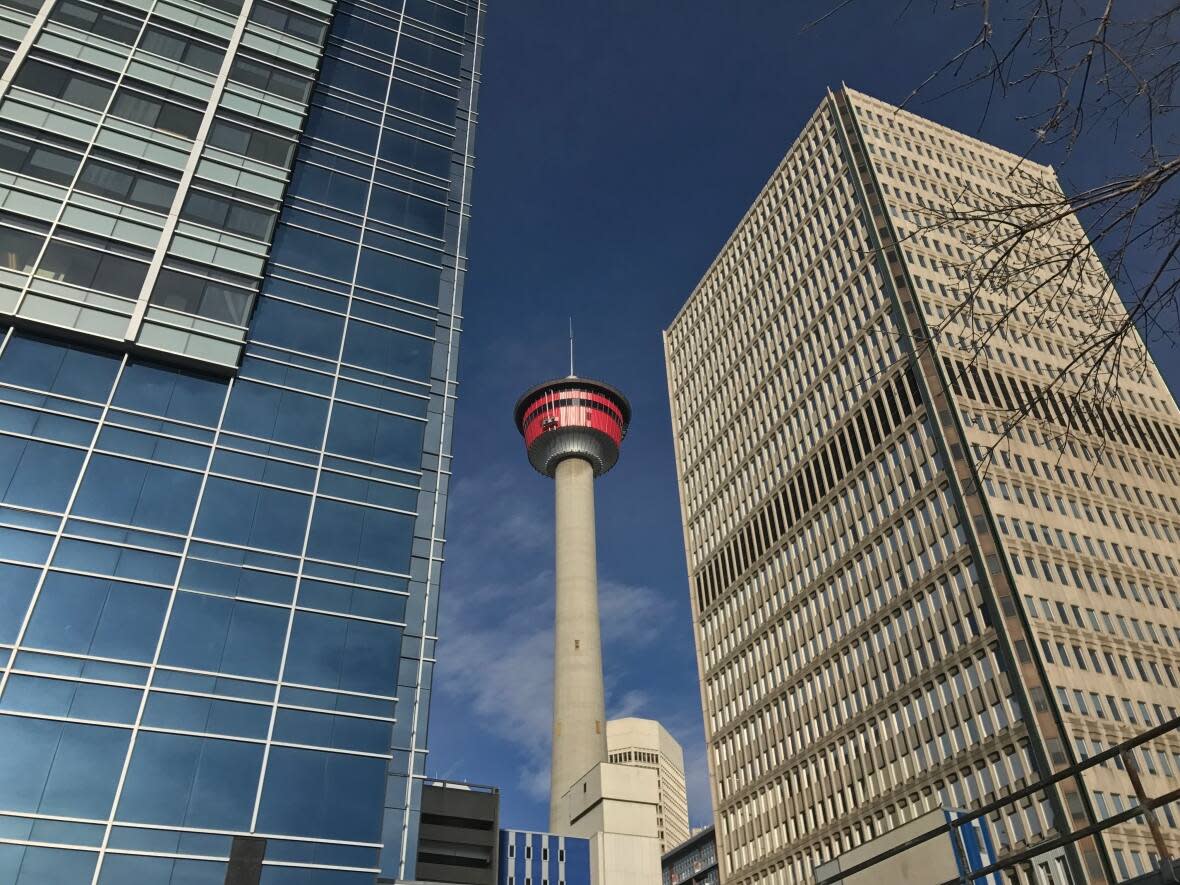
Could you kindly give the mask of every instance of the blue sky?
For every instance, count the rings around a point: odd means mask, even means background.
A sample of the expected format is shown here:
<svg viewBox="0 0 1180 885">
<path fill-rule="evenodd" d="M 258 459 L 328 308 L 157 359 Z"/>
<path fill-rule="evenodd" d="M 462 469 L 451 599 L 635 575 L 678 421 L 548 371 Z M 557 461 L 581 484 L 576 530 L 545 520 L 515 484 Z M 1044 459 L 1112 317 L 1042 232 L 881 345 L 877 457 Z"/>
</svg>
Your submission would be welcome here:
<svg viewBox="0 0 1180 885">
<path fill-rule="evenodd" d="M 866 0 L 807 34 L 801 29 L 826 3 L 749 0 L 727 2 L 491 0 L 484 62 L 454 452 L 454 476 L 448 520 L 428 775 L 500 786 L 503 826 L 546 828 L 552 648 L 552 484 L 529 467 L 510 412 L 518 395 L 537 382 L 566 373 L 566 317 L 575 318 L 578 373 L 610 382 L 631 397 L 635 417 L 618 466 L 597 485 L 599 570 L 603 617 L 608 714 L 660 718 L 685 747 L 693 824 L 711 820 L 697 679 L 660 336 L 829 87 L 847 84 L 890 102 L 898 102 L 978 26 L 975 11 L 929 13 L 934 4 L 920 2 L 900 21 L 895 14 L 905 4 Z M 1032 106 L 1025 95 L 997 103 L 980 130 L 980 96 L 960 95 L 912 104 L 912 110 L 1015 151 L 1029 146 L 1028 124 L 1014 121 Z M 1081 184 L 1109 173 L 1135 146 L 1125 142 L 1075 157 L 1065 171 Z M 1156 351 L 1167 377 L 1178 378 L 1176 354 Z"/>
</svg>

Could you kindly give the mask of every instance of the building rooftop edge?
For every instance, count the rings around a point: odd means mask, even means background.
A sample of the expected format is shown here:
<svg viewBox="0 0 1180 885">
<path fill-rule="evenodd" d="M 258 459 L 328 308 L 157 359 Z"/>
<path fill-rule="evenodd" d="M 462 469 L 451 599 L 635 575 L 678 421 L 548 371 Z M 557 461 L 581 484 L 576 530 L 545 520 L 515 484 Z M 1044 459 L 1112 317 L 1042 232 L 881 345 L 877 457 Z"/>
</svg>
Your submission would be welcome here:
<svg viewBox="0 0 1180 885">
<path fill-rule="evenodd" d="M 796 146 L 803 134 L 823 109 L 825 102 L 821 99 L 815 110 L 807 119 L 786 151 L 735 226 L 671 320 L 665 326 L 661 333 L 665 338 L 673 329 L 697 294 L 701 285 L 709 276 L 730 247 L 737 234 Z M 931 119 L 841 83 L 837 88 L 829 87 L 826 91 L 824 97 L 840 92 L 880 104 L 939 128 L 958 137 L 970 139 L 1009 157 L 1020 163 L 1038 167 L 1047 171 L 1056 178 L 1056 173 L 1052 165 L 1041 164 L 976 137 L 960 132 Z"/>
<path fill-rule="evenodd" d="M 710 824 L 694 834 L 687 839 L 665 852 L 660 859 L 662 863 L 675 855 L 682 853 L 695 845 L 696 843 L 705 841 L 710 837 L 714 835 L 716 825 Z"/>
</svg>

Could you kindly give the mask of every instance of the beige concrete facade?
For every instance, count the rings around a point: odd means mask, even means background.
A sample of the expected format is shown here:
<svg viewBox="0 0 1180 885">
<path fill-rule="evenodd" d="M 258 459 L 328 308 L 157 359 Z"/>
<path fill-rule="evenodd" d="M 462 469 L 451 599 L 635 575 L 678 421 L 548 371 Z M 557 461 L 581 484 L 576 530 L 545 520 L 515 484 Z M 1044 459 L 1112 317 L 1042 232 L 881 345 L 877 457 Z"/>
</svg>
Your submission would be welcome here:
<svg viewBox="0 0 1180 885">
<path fill-rule="evenodd" d="M 657 827 L 662 854 L 686 840 L 690 835 L 683 749 L 662 724 L 654 720 L 630 717 L 607 721 L 607 749 L 609 762 L 655 770 L 657 775 L 656 783 Z"/>
<path fill-rule="evenodd" d="M 554 680 L 554 716 L 551 765 L 550 832 L 568 835 L 568 818 L 561 809 L 562 798 L 576 780 L 607 759 L 602 659 L 597 589 L 594 490 L 594 473 L 590 462 L 580 458 L 567 458 L 558 464 L 554 473 L 556 504 L 556 598 Z"/>
<path fill-rule="evenodd" d="M 562 798 L 559 808 L 565 833 L 590 840 L 592 885 L 659 885 L 661 878 L 661 854 L 656 822 L 657 771 L 632 766 L 604 763 L 596 766 L 576 781 Z"/>
<path fill-rule="evenodd" d="M 665 349 L 722 880 L 735 885 L 808 882 L 816 866 L 940 807 L 975 808 L 1077 758 L 1177 716 L 1180 670 L 1180 582 L 1175 541 L 1180 531 L 1180 411 L 1152 363 L 1141 378 L 1119 378 L 1119 399 L 1072 429 L 1050 395 L 990 463 L 982 458 L 1015 391 L 1041 390 L 1102 315 L 1109 324 L 1123 311 L 1091 255 L 1074 293 L 1054 304 L 1053 323 L 1035 320 L 1036 279 L 982 297 L 989 316 L 1007 316 L 1003 334 L 979 344 L 979 314 L 953 313 L 966 288 L 962 268 L 979 248 L 972 232 L 927 230 L 936 206 L 1006 197 L 1033 187 L 1059 187 L 1052 171 L 847 89 L 826 97 L 669 329 Z M 1028 800 L 990 821 L 1001 855 L 1045 838 L 1052 824 L 1073 829 L 1126 807 L 1131 788 L 1123 771 L 1110 764 L 1040 800 Z M 1132 875 L 1152 862 L 1147 830 L 1134 822 L 1111 831 L 1102 847 L 1087 839 L 1070 859 L 1075 877 L 1095 882 Z M 1180 777 L 1180 744 L 1174 736 L 1154 743 L 1140 761 L 1148 791 L 1158 794 Z M 1063 395 L 1085 401 L 1089 393 L 1067 375 Z M 1175 853 L 1180 831 L 1163 822 Z"/>
</svg>

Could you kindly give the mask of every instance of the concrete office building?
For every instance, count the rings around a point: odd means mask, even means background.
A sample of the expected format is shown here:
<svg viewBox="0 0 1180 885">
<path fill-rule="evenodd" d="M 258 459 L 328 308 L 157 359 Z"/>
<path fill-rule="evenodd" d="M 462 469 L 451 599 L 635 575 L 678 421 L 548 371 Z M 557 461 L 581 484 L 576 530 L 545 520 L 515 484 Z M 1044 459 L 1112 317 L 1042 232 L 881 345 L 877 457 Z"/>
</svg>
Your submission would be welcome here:
<svg viewBox="0 0 1180 885">
<path fill-rule="evenodd" d="M 701 828 L 684 841 L 666 851 L 662 859 L 662 885 L 719 885 L 720 880 L 719 875 L 714 827 L 710 826 Z"/>
<path fill-rule="evenodd" d="M 448 481 L 483 10 L 477 0 L 0 0 L 0 683 L 0 881 L 6 885 L 204 882 L 282 885 L 311 881 L 361 885 L 414 878 Z"/>
<path fill-rule="evenodd" d="M 656 770 L 656 798 L 657 828 L 661 854 L 686 840 L 690 835 L 683 749 L 662 724 L 654 720 L 628 717 L 607 722 L 607 752 L 609 762 Z"/>
<path fill-rule="evenodd" d="M 1123 316 L 1096 257 L 1088 253 L 1084 278 L 1052 307 L 1053 322 L 1036 322 L 1035 275 L 978 305 L 991 317 L 1017 307 L 970 371 L 973 316 L 952 315 L 964 285 L 956 275 L 980 248 L 963 232 L 921 229 L 937 204 L 1009 197 L 1022 188 L 1059 188 L 1053 171 L 844 88 L 825 98 L 664 336 L 721 873 L 733 885 L 806 882 L 816 866 L 937 807 L 975 808 L 1079 757 L 1176 716 L 1180 668 L 1180 582 L 1175 541 L 1180 530 L 1180 418 L 1175 401 L 1134 334 L 1127 347 L 1146 362 L 1143 376 L 1120 377 L 1114 402 L 1096 403 L 1072 375 L 1041 399 L 985 472 L 980 453 L 997 440 L 1004 409 L 1046 390 L 1047 380 L 1069 364 L 1074 344 L 1093 332 L 1097 308 Z M 1087 776 L 1085 789 L 1066 781 L 1043 802 L 1023 802 L 991 821 L 999 855 L 1044 838 L 1050 826 L 1079 830 L 1133 793 L 1126 773 L 1109 764 Z M 1147 827 L 1131 823 L 1068 850 L 1074 879 L 1094 882 L 1131 876 L 1154 863 Z M 1174 733 L 1138 755 L 1148 791 L 1157 796 L 1176 780 L 1180 748 Z M 1068 215 L 1049 236 L 1081 232 Z M 1180 834 L 1167 819 L 1164 830 L 1175 852 Z M 1069 419 L 1065 400 L 1083 407 Z"/>
<path fill-rule="evenodd" d="M 494 787 L 446 781 L 430 780 L 423 785 L 419 821 L 416 874 L 418 881 L 451 885 L 497 885 L 499 836 L 499 790 Z"/>
</svg>

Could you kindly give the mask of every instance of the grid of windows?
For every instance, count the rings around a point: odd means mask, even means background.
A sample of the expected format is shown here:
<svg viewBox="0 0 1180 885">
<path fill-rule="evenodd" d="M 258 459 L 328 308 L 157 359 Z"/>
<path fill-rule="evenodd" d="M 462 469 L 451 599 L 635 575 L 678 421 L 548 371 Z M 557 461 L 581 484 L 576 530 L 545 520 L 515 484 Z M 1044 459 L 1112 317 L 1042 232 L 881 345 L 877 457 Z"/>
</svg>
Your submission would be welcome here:
<svg viewBox="0 0 1180 885">
<path fill-rule="evenodd" d="M 483 9 L 460 0 L 151 2 L 134 5 L 51 0 L 0 5 L 0 17 L 31 35 L 10 49 L 11 86 L 0 109 L 0 296 L 17 322 L 0 337 L 0 854 L 0 880 L 18 883 L 221 883 L 237 836 L 264 837 L 262 882 L 368 885 L 412 877 L 434 655 L 467 212 Z M 206 350 L 199 336 L 233 348 Z"/>
<path fill-rule="evenodd" d="M 939 205 L 1058 185 L 1049 171 L 845 89 L 823 102 L 668 330 L 665 345 L 722 875 L 737 883 L 807 881 L 817 865 L 935 807 L 975 807 L 1065 761 L 1067 751 L 1089 752 L 1134 733 L 1127 716 L 1155 724 L 1174 714 L 1178 649 L 1175 556 L 1177 409 L 1153 366 L 1109 403 L 1044 391 L 1049 367 L 1067 367 L 1070 343 L 1093 326 L 1096 302 L 1111 306 L 1097 262 L 1083 276 L 1091 295 L 1059 306 L 1055 322 L 1043 322 L 1035 299 L 1017 307 L 1013 324 L 985 347 L 985 359 L 968 369 L 965 352 L 983 316 L 962 308 L 960 293 L 979 238 L 925 227 Z M 1076 794 L 1022 803 L 991 822 L 1002 852 L 1045 837 L 1063 805 L 1084 816 Z M 1032 417 L 979 485 L 965 480 L 996 440 L 1014 397 L 1036 399 Z M 1095 616 L 1020 619 L 1004 568 L 1025 595 L 1093 609 Z M 1128 824 L 1112 840 L 1151 858 L 1144 827 Z M 1069 700 L 1060 728 L 1026 714 L 1024 696 L 1038 713 Z M 1098 673 L 1105 682 L 1102 704 L 1073 694 Z M 1142 769 L 1163 778 L 1173 752 L 1164 747 Z M 979 309 L 1001 314 L 1012 295 L 991 293 Z M 912 342 L 942 320 L 933 352 Z M 878 390 L 893 390 L 889 407 L 873 399 Z M 1112 764 L 1093 775 L 1095 784 L 1118 771 Z M 1061 448 L 1051 445 L 1065 430 L 1077 431 Z M 1124 776 L 1113 793 L 1131 793 Z M 961 415 L 965 438 L 951 431 Z"/>
<path fill-rule="evenodd" d="M 1010 194 L 1061 194 L 1051 170 L 1027 163 L 1016 166 L 1000 152 L 862 96 L 854 96 L 857 118 L 883 192 L 883 205 L 906 243 L 904 256 L 924 318 L 937 332 L 936 345 L 966 431 L 965 441 L 978 464 L 985 464 L 982 487 L 998 529 L 998 539 L 1048 680 L 1029 694 L 1039 710 L 1055 703 L 1062 720 L 1061 751 L 1079 758 L 1177 715 L 1176 693 L 1180 685 L 1180 572 L 1174 556 L 1180 481 L 1180 413 L 1139 338 L 1132 335 L 1119 359 L 1142 362 L 1144 371 L 1119 369 L 1112 356 L 1091 370 L 1075 364 L 1078 348 L 1098 328 L 1112 328 L 1125 314 L 1093 251 L 1083 254 L 1076 280 L 1064 291 L 1042 289 L 1045 270 L 1008 282 L 1002 292 L 972 284 L 980 231 L 970 225 L 925 227 L 945 207 L 982 210 L 1011 199 Z M 1158 863 L 1146 826 L 1141 821 L 1118 827 L 1104 837 L 1118 876 L 1126 875 L 1118 856 L 1131 852 Z M 1164 790 L 1172 780 L 1164 766 L 1180 747 L 1173 736 L 1145 750 L 1141 769 L 1148 790 Z M 1098 817 L 1097 793 L 1130 794 L 1129 779 L 1113 763 L 1092 771 L 1086 779 Z M 1032 245 L 1048 249 L 1082 232 L 1072 215 Z M 1031 413 L 991 459 L 987 456 L 1022 406 Z M 980 326 L 1002 316 L 998 334 L 981 344 Z M 1118 379 L 1109 397 L 1099 395 L 1093 379 Z M 1171 845 L 1180 844 L 1180 833 L 1172 832 Z"/>
</svg>

